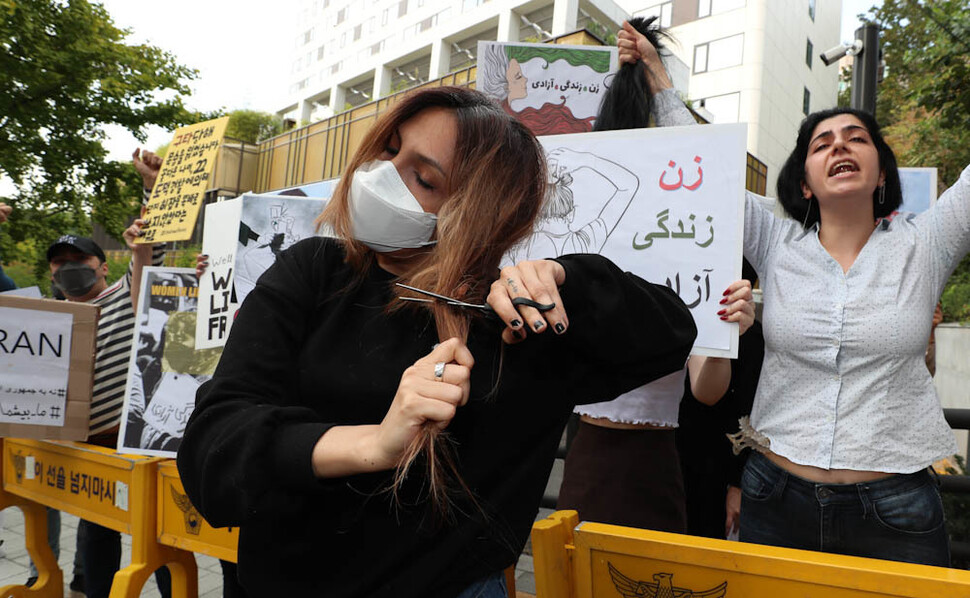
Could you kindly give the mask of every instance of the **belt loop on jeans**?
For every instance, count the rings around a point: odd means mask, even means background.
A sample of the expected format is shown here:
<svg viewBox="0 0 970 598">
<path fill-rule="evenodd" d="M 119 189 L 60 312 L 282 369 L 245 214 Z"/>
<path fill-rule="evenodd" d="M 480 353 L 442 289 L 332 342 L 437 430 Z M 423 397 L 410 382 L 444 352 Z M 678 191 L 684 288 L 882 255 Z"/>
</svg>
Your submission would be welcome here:
<svg viewBox="0 0 970 598">
<path fill-rule="evenodd" d="M 869 494 L 869 486 L 864 483 L 857 483 L 856 485 L 860 500 L 863 507 L 863 519 L 867 519 L 870 514 L 874 512 Z"/>
</svg>

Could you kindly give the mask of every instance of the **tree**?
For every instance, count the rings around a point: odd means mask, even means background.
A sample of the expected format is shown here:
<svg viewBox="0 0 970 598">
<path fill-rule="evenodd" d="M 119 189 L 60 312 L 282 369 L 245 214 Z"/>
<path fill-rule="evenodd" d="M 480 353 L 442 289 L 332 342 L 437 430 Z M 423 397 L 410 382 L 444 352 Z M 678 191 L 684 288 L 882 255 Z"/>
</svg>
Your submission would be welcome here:
<svg viewBox="0 0 970 598">
<path fill-rule="evenodd" d="M 882 6 L 871 11 L 872 17 L 882 28 L 881 44 L 883 48 L 887 74 L 879 89 L 878 114 L 886 129 L 886 134 L 903 166 L 937 166 L 942 186 L 951 186 L 970 160 L 970 16 L 966 0 L 884 0 Z"/>
<path fill-rule="evenodd" d="M 177 63 L 173 55 L 153 46 L 126 44 L 127 31 L 117 28 L 103 6 L 84 0 L 0 0 L 0 176 L 9 177 L 17 186 L 17 195 L 7 200 L 15 209 L 0 241 L 6 259 L 37 259 L 52 239 L 66 231 L 89 231 L 91 219 L 104 225 L 111 234 L 119 235 L 136 209 L 142 188 L 132 166 L 106 160 L 104 124 L 122 125 L 143 141 L 145 127 L 151 123 L 169 129 L 201 118 L 184 107 L 181 97 L 190 93 L 186 84 L 197 72 Z"/>
<path fill-rule="evenodd" d="M 882 6 L 871 10 L 872 19 L 882 27 L 881 44 L 883 48 L 887 74 L 878 91 L 877 112 L 888 141 L 896 153 L 901 166 L 918 166 L 937 167 L 941 189 L 952 185 L 970 160 L 970 19 L 966 0 L 884 0 Z M 942 295 L 944 317 L 949 320 L 970 320 L 970 257 L 966 257 L 953 273 Z"/>
<path fill-rule="evenodd" d="M 283 129 L 282 119 L 276 115 L 253 110 L 240 109 L 229 112 L 230 119 L 227 126 L 226 133 L 227 137 L 254 144 L 258 142 L 281 133 Z"/>
</svg>

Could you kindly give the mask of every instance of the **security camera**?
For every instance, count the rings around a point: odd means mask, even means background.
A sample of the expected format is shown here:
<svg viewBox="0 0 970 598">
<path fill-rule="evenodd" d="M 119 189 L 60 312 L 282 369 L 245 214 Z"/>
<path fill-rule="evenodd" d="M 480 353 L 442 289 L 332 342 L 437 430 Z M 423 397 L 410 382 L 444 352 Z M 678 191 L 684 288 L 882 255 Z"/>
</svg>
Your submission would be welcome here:
<svg viewBox="0 0 970 598">
<path fill-rule="evenodd" d="M 820 54 L 820 58 L 827 67 L 841 59 L 844 56 L 848 54 L 853 56 L 857 55 L 861 52 L 863 45 L 861 40 L 856 40 L 851 44 L 842 44 L 832 48 Z"/>
</svg>

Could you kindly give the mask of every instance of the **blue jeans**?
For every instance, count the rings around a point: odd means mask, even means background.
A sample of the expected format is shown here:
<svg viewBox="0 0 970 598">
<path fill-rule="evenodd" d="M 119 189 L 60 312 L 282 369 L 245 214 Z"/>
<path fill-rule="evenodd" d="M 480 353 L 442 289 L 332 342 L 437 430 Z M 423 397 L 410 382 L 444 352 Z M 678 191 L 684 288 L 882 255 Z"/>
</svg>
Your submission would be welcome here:
<svg viewBox="0 0 970 598">
<path fill-rule="evenodd" d="M 746 542 L 948 567 L 950 562 L 949 541 L 945 525 L 943 507 L 936 481 L 927 469 L 911 474 L 901 474 L 871 482 L 852 484 L 819 484 L 796 476 L 777 466 L 759 453 L 752 453 L 741 478 L 742 497 L 740 529 L 740 540 Z"/>
<path fill-rule="evenodd" d="M 503 571 L 484 577 L 473 583 L 460 593 L 456 598 L 507 598 L 507 591 L 504 571 Z"/>
</svg>

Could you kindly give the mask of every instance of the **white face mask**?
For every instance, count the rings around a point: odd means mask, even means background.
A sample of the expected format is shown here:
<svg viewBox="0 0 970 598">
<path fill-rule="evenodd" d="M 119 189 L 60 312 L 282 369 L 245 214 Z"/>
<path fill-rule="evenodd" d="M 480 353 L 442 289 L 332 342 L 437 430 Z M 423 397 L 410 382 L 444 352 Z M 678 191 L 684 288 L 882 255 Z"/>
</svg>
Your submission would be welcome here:
<svg viewBox="0 0 970 598">
<path fill-rule="evenodd" d="M 348 198 L 354 238 L 364 243 L 376 252 L 389 252 L 401 249 L 421 247 L 437 243 L 431 239 L 436 227 L 437 216 L 424 211 L 420 204 L 409 190 L 392 162 L 376 160 L 361 165 L 353 174 Z"/>
</svg>

